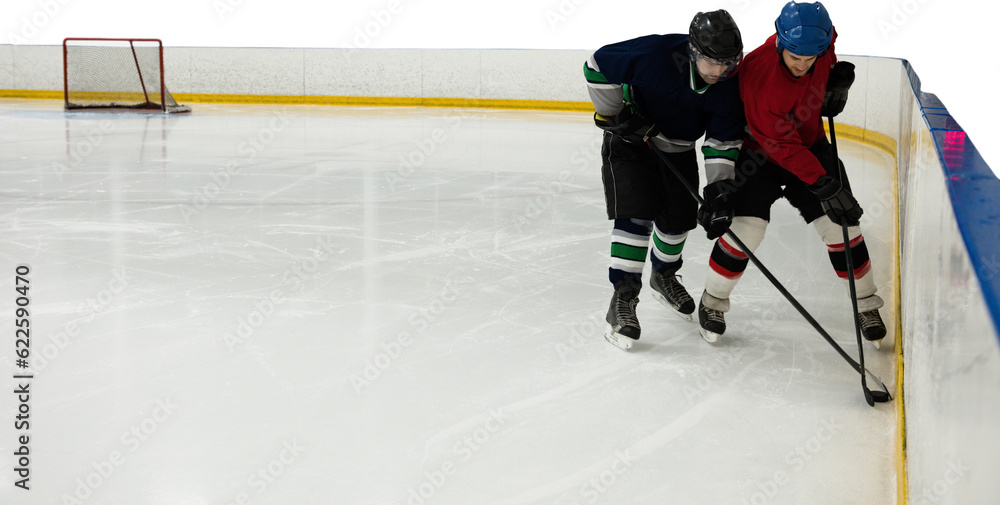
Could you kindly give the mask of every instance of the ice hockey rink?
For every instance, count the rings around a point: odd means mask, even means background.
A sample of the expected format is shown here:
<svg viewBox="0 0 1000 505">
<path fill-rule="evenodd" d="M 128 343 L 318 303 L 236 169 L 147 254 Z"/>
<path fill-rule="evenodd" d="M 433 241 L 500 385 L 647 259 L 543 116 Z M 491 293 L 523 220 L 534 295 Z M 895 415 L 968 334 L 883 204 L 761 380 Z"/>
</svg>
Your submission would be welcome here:
<svg viewBox="0 0 1000 505">
<path fill-rule="evenodd" d="M 610 224 L 605 217 L 599 167 L 600 133 L 587 113 L 433 108 L 391 108 L 193 104 L 192 114 L 66 113 L 57 100 L 4 100 L 0 102 L 0 221 L 5 312 L 14 313 L 18 265 L 30 282 L 31 367 L 16 369 L 13 337 L 0 355 L 2 367 L 30 375 L 30 494 L 14 488 L 17 402 L 4 397 L 0 502 L 13 505 L 69 504 L 190 505 L 271 504 L 430 505 L 717 504 L 890 504 L 897 498 L 897 402 L 867 406 L 858 375 L 752 265 L 735 291 L 726 334 L 713 346 L 699 338 L 697 324 L 673 316 L 644 290 L 638 308 L 643 338 L 627 353 L 601 338 L 611 289 L 607 277 Z M 830 267 L 825 246 L 789 205 L 780 200 L 758 256 L 850 355 L 858 356 L 849 295 Z M 896 393 L 896 244 L 893 157 L 873 147 L 841 138 L 837 143 L 865 213 L 863 225 L 890 334 L 880 351 L 865 343 L 866 363 Z M 682 281 L 696 298 L 702 291 L 711 244 L 699 228 L 688 236 Z M 13 318 L 2 324 L 14 336 Z"/>
</svg>

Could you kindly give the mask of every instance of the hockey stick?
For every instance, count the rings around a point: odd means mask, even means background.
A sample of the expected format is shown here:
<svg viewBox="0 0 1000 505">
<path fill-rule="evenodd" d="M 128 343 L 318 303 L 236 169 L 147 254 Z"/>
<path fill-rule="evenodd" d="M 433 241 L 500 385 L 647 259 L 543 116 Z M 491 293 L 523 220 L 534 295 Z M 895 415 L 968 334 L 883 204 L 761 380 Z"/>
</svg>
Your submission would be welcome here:
<svg viewBox="0 0 1000 505">
<path fill-rule="evenodd" d="M 858 316 L 858 304 L 856 290 L 856 281 L 847 222 L 841 222 L 848 274 L 848 278 L 853 311 L 853 317 L 858 346 L 862 385 L 867 403 L 872 407 L 876 402 L 881 403 L 887 402 L 892 399 L 888 391 L 872 391 L 868 388 L 865 371 L 865 359 L 860 320 Z M 828 116 L 831 142 L 834 160 L 837 164 L 841 183 L 843 185 L 844 177 L 843 169 L 840 163 L 837 149 L 835 129 L 833 116 Z"/>
<path fill-rule="evenodd" d="M 866 400 L 872 393 L 867 387 L 866 374 L 884 390 L 885 397 L 892 399 L 885 385 L 875 374 L 862 368 L 860 364 L 843 349 L 809 313 L 748 248 L 731 230 L 727 230 L 726 234 L 748 257 L 774 286 L 818 332 L 862 377 Z M 700 205 L 704 205 L 705 201 L 684 177 L 672 162 L 657 148 L 652 144 L 651 140 L 646 139 L 647 145 L 666 165 L 685 188 Z"/>
</svg>

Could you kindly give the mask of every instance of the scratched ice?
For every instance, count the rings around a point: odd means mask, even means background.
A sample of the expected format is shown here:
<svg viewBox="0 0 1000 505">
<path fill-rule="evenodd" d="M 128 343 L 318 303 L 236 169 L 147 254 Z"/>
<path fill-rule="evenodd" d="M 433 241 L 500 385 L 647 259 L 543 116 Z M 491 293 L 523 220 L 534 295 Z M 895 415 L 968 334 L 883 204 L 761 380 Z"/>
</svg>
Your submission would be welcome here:
<svg viewBox="0 0 1000 505">
<path fill-rule="evenodd" d="M 734 294 L 728 333 L 714 347 L 701 340 L 694 324 L 674 317 L 644 292 L 638 309 L 643 339 L 627 354 L 601 339 L 610 289 L 606 279 L 610 226 L 604 214 L 599 165 L 600 134 L 586 113 L 396 108 L 341 108 L 196 104 L 191 115 L 64 113 L 57 101 L 0 101 L 0 223 L 7 314 L 11 314 L 15 265 L 31 266 L 30 492 L 14 487 L 15 398 L 8 392 L 2 407 L 0 502 L 7 504 L 260 504 L 441 505 L 681 503 L 788 504 L 890 503 L 896 492 L 895 404 L 867 407 L 858 376 L 752 266 Z M 836 278 L 818 236 L 782 200 L 758 255 L 851 355 L 857 353 L 847 291 Z M 874 148 L 842 139 L 840 149 L 866 212 L 864 227 L 882 297 L 895 300 L 892 157 Z M 710 244 L 697 229 L 688 239 L 682 280 L 696 297 L 702 290 Z M 893 351 L 866 347 L 868 364 L 892 388 L 895 381 Z M 0 361 L 9 377 L 17 372 L 10 338 Z M 894 334 L 895 307 L 882 312 Z"/>
</svg>

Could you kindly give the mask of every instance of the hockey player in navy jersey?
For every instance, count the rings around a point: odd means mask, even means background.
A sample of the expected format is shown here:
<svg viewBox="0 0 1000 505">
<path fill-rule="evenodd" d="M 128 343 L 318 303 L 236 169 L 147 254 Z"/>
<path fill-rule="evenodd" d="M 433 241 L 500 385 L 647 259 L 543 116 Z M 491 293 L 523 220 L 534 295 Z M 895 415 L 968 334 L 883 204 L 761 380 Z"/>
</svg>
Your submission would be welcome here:
<svg viewBox="0 0 1000 505">
<path fill-rule="evenodd" d="M 583 66 L 589 93 L 595 107 L 595 124 L 604 130 L 602 150 L 602 173 L 608 217 L 613 223 L 609 279 L 614 289 L 607 315 L 606 340 L 625 350 L 641 336 L 636 311 L 643 269 L 648 253 L 652 271 L 650 285 L 654 298 L 690 321 L 696 305 L 676 275 L 682 265 L 682 251 L 688 234 L 700 221 L 711 240 L 726 232 L 733 216 L 727 201 L 719 197 L 728 180 L 732 179 L 746 124 L 735 75 L 743 50 L 739 29 L 728 11 L 719 10 L 695 15 L 686 34 L 649 35 L 604 46 L 595 52 Z M 702 151 L 707 179 L 704 194 L 707 204 L 701 209 L 674 174 L 644 142 L 649 138 L 695 188 L 700 187 L 695 142 L 705 136 Z"/>
<path fill-rule="evenodd" d="M 884 301 L 877 295 L 868 251 L 859 225 L 862 209 L 852 194 L 846 172 L 836 157 L 823 129 L 823 116 L 834 117 L 844 108 L 848 89 L 854 78 L 853 64 L 838 61 L 834 49 L 836 33 L 826 8 L 820 3 L 797 3 L 793 1 L 785 5 L 775 22 L 776 33 L 747 55 L 741 64 L 739 86 L 745 109 L 750 134 L 737 162 L 740 187 L 730 198 L 736 212 L 730 228 L 752 252 L 763 240 L 770 217 L 770 206 L 779 198 L 784 198 L 799 211 L 805 222 L 812 224 L 827 247 L 831 264 L 846 285 L 848 277 L 846 252 L 841 225 L 848 225 L 851 255 L 857 284 L 858 317 L 865 339 L 878 343 L 887 333 L 879 312 Z M 747 266 L 749 257 L 722 236 L 712 250 L 705 291 L 699 304 L 699 320 L 702 336 L 711 342 L 726 330 L 724 314 L 730 309 L 729 296 Z"/>
</svg>

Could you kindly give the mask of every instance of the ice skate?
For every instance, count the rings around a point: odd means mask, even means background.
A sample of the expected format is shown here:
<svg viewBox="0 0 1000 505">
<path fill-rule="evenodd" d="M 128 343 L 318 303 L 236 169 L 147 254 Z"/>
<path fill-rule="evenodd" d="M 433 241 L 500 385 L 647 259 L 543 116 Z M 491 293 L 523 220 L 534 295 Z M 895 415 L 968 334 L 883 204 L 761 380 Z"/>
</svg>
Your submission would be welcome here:
<svg viewBox="0 0 1000 505">
<path fill-rule="evenodd" d="M 616 289 L 611 301 L 606 318 L 608 324 L 605 334 L 605 339 L 612 344 L 621 349 L 626 350 L 630 349 L 635 340 L 639 340 L 641 329 L 636 314 L 636 306 L 638 302 L 638 287 L 623 281 Z"/>
<path fill-rule="evenodd" d="M 726 327 L 724 315 L 722 311 L 712 309 L 705 306 L 703 299 L 699 304 L 698 312 L 700 325 L 699 332 L 703 339 L 709 343 L 715 343 L 718 339 L 725 331 Z"/>
<path fill-rule="evenodd" d="M 858 318 L 864 338 L 873 344 L 876 349 L 880 349 L 882 341 L 887 333 L 885 325 L 877 309 L 859 313 Z"/>
<path fill-rule="evenodd" d="M 680 278 L 672 274 L 664 275 L 654 271 L 650 280 L 650 285 L 653 290 L 653 297 L 665 306 L 671 309 L 681 317 L 689 321 L 693 319 L 693 314 L 695 306 L 692 298 L 680 282 Z"/>
<path fill-rule="evenodd" d="M 871 342 L 876 349 L 880 349 L 882 341 L 887 334 L 887 330 L 878 310 L 884 305 L 884 301 L 877 295 L 874 294 L 857 300 L 858 320 L 862 334 L 867 341 Z"/>
</svg>

